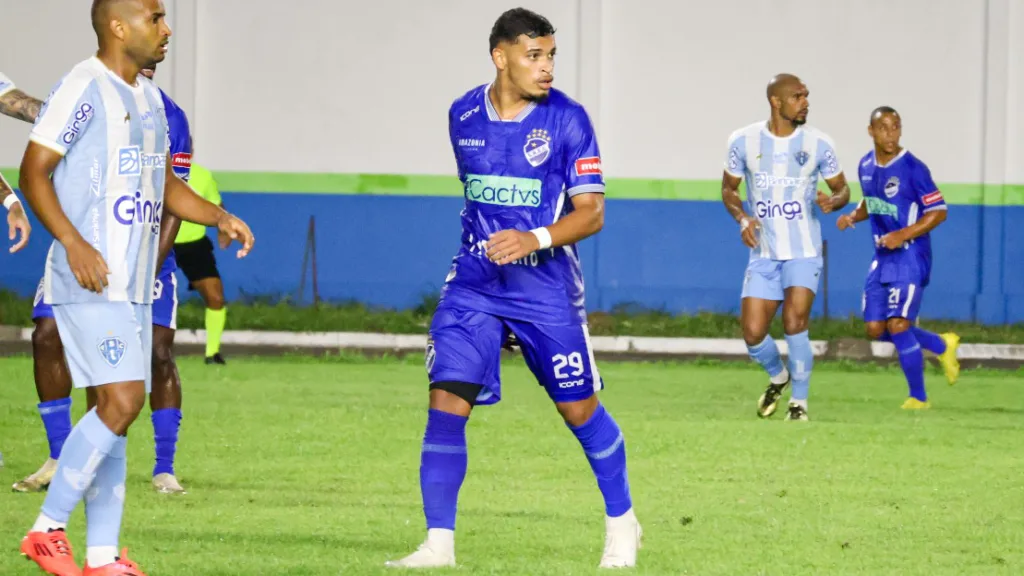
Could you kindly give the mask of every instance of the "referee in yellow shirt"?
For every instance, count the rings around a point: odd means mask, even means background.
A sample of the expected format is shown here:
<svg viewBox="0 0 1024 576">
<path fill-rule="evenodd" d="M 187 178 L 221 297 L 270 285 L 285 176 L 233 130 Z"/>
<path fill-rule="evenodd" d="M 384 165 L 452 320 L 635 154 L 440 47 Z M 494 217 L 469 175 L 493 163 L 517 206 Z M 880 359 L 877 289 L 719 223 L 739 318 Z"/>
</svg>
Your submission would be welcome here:
<svg viewBox="0 0 1024 576">
<path fill-rule="evenodd" d="M 199 292 L 206 306 L 205 319 L 206 340 L 205 364 L 226 364 L 220 352 L 221 339 L 226 323 L 226 311 L 223 285 L 216 264 L 213 245 L 204 226 L 188 222 L 182 221 L 179 232 L 175 239 L 174 250 L 179 268 L 183 271 L 189 283 L 188 288 Z M 219 190 L 211 172 L 192 161 L 189 185 L 205 199 L 219 206 L 223 206 Z"/>
</svg>

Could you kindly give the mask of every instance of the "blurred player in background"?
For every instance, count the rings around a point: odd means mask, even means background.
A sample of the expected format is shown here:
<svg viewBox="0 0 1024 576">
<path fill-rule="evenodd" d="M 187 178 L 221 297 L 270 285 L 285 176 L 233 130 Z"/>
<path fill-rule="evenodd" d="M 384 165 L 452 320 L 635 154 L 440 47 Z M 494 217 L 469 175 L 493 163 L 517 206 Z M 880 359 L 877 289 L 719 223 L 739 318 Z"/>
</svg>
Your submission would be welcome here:
<svg viewBox="0 0 1024 576">
<path fill-rule="evenodd" d="M 159 89 L 139 73 L 164 59 L 170 35 L 161 0 L 93 0 L 91 15 L 100 48 L 96 55 L 75 66 L 51 92 L 31 134 L 21 166 L 20 183 L 30 206 L 54 238 L 46 264 L 43 285 L 43 301 L 52 306 L 74 386 L 95 389 L 96 405 L 75 426 L 60 453 L 56 470 L 39 517 L 22 541 L 20 551 L 50 574 L 95 576 L 142 575 L 142 571 L 118 547 L 125 497 L 127 431 L 142 409 L 151 386 L 152 338 L 152 311 L 162 207 L 181 219 L 215 225 L 245 242 L 239 256 L 247 254 L 254 240 L 244 223 L 202 199 L 172 172 L 168 128 Z M 65 529 L 73 510 L 85 499 L 87 554 L 84 571 L 78 568 Z"/>
<path fill-rule="evenodd" d="M 798 77 L 781 73 L 770 81 L 766 92 L 772 114 L 767 122 L 761 121 L 737 130 L 729 138 L 722 183 L 723 203 L 739 225 L 742 240 L 751 250 L 742 290 L 741 325 L 750 356 L 765 368 L 770 378 L 769 385 L 758 401 L 757 413 L 761 418 L 773 415 L 785 387 L 793 384 L 786 420 L 807 420 L 809 386 L 813 363 L 813 354 L 808 332 L 809 319 L 823 266 L 821 232 L 816 208 L 827 214 L 846 206 L 850 192 L 831 139 L 819 130 L 805 125 L 809 110 L 808 89 Z M 790 368 L 784 365 L 769 328 L 781 302 Z M 747 190 L 747 203 L 754 215 L 746 213 L 738 188 L 745 177 Z M 828 195 L 817 190 L 819 176 L 825 179 L 833 194 Z"/>
<path fill-rule="evenodd" d="M 206 227 L 186 222 L 182 224 L 175 240 L 175 248 L 178 258 L 178 264 L 188 280 L 188 289 L 198 291 L 206 307 L 205 316 L 206 347 L 205 356 L 206 364 L 227 364 L 220 351 L 221 340 L 226 323 L 226 310 L 223 284 L 216 263 L 213 244 L 207 235 Z M 217 184 L 209 170 L 193 162 L 190 183 L 193 189 L 208 201 L 223 208 L 223 204 Z M 222 247 L 226 246 L 224 236 L 219 234 L 219 243 Z"/>
<path fill-rule="evenodd" d="M 8 237 L 13 243 L 8 252 L 13 253 L 19 251 L 27 244 L 31 231 L 31 226 L 23 206 L 8 182 L 0 175 L 0 202 L 7 213 Z M 0 72 L 0 113 L 33 124 L 43 102 L 26 94 L 15 86 L 14 82 Z M 4 465 L 2 453 L 0 453 L 0 468 Z"/>
<path fill-rule="evenodd" d="M 31 226 L 24 208 L 8 182 L 0 175 L 0 200 L 7 213 L 8 233 L 9 239 L 14 243 L 9 250 L 10 254 L 19 251 L 27 244 L 31 230 Z M 6 76 L 0 72 L 0 114 L 4 115 L 30 123 L 34 122 L 42 105 L 41 101 L 24 93 Z"/>
<path fill-rule="evenodd" d="M 593 471 L 605 505 L 606 540 L 600 567 L 635 566 L 642 531 L 633 510 L 627 475 L 623 432 L 595 396 L 602 384 L 591 347 L 584 304 L 583 279 L 576 243 L 598 232 L 603 227 L 604 185 L 598 144 L 585 108 L 552 87 L 555 50 L 554 28 L 546 18 L 525 9 L 513 9 L 499 17 L 490 34 L 490 51 L 497 73 L 493 83 L 475 88 L 458 98 L 449 109 L 449 135 L 467 200 L 462 215 L 462 244 L 448 274 L 430 330 L 426 361 L 430 384 L 429 409 L 420 462 L 420 483 L 428 536 L 415 553 L 387 564 L 401 568 L 455 565 L 454 533 L 458 494 L 467 470 L 466 424 L 474 405 L 494 404 L 501 399 L 500 352 L 509 332 L 514 333 L 528 365 L 581 445 Z"/>
<path fill-rule="evenodd" d="M 181 419 L 182 397 L 180 379 L 173 353 L 173 347 L 178 306 L 176 268 L 172 244 L 181 221 L 164 208 L 162 219 L 157 262 L 161 263 L 154 286 L 153 303 L 153 347 L 152 366 L 153 384 L 150 396 L 156 455 L 152 481 L 155 490 L 162 493 L 185 494 L 175 474 L 174 463 Z M 13 485 L 15 492 L 37 492 L 47 489 L 52 479 L 62 447 L 71 430 L 72 381 L 64 357 L 64 351 L 51 306 L 42 300 L 44 286 L 42 281 L 37 292 L 32 314 L 35 326 L 32 337 L 35 384 L 39 401 L 38 408 L 46 433 L 50 452 L 47 460 L 36 472 Z M 181 180 L 188 181 L 191 158 L 191 138 L 187 117 L 161 88 L 160 93 L 168 123 L 173 171 Z M 152 80 L 156 66 L 142 70 L 143 75 Z M 88 388 L 88 409 L 95 407 L 95 397 Z"/>
<path fill-rule="evenodd" d="M 902 130 L 900 115 L 893 108 L 882 106 L 871 113 L 868 130 L 875 148 L 861 159 L 858 173 L 864 197 L 855 210 L 838 218 L 837 227 L 843 231 L 865 220 L 870 220 L 876 252 L 864 286 L 863 311 L 867 334 L 873 339 L 892 342 L 897 350 L 901 366 L 908 382 L 909 396 L 901 408 L 918 410 L 930 407 L 925 388 L 923 348 L 936 354 L 950 385 L 955 383 L 959 374 L 959 363 L 956 357 L 960 337 L 951 333 L 938 335 L 914 326 L 919 312 L 924 289 L 929 284 L 932 258 L 929 233 L 946 220 L 948 211 L 944 198 L 932 179 L 929 167 L 900 145 Z"/>
</svg>

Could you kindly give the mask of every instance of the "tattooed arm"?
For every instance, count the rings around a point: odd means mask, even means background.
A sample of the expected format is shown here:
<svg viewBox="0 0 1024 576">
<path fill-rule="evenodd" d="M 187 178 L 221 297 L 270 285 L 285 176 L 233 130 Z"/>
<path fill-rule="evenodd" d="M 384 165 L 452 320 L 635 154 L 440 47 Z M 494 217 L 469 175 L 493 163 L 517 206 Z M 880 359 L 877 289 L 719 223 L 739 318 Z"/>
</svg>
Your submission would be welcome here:
<svg viewBox="0 0 1024 576">
<path fill-rule="evenodd" d="M 33 124 L 42 106 L 41 101 L 27 94 L 16 88 L 7 92 L 0 96 L 0 113 Z"/>
</svg>

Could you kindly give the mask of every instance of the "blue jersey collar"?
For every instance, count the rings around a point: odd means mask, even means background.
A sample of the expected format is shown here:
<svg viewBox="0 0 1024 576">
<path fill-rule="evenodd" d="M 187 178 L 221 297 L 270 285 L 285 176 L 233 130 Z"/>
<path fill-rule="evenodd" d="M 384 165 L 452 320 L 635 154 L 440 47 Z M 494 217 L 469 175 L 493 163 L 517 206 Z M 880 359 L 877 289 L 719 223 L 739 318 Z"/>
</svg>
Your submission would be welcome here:
<svg viewBox="0 0 1024 576">
<path fill-rule="evenodd" d="M 502 120 L 494 108 L 489 95 L 494 82 L 488 84 L 483 93 L 488 119 L 492 121 L 501 122 L 522 122 L 537 106 L 537 102 L 531 102 L 514 118 L 510 120 Z"/>
<path fill-rule="evenodd" d="M 897 162 L 908 152 L 908 148 L 903 148 L 897 155 L 884 165 L 878 163 L 874 152 L 872 152 L 872 161 L 877 167 L 882 168 L 888 168 L 892 166 Z"/>
</svg>

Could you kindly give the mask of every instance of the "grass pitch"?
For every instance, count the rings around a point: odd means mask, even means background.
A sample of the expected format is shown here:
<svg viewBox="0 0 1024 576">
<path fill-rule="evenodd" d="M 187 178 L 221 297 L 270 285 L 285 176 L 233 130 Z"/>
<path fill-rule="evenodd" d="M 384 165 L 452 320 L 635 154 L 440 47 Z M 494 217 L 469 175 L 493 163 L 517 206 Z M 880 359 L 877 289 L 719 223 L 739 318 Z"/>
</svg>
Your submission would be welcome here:
<svg viewBox="0 0 1024 576">
<path fill-rule="evenodd" d="M 602 363 L 607 389 L 601 397 L 626 434 L 631 492 L 646 535 L 636 573 L 666 575 L 922 574 L 1021 574 L 1024 568 L 1024 373 L 967 372 L 952 389 L 933 371 L 927 378 L 934 408 L 918 414 L 899 410 L 906 388 L 899 370 L 819 364 L 813 376 L 808 423 L 784 423 L 782 410 L 766 422 L 755 417 L 755 402 L 767 380 L 756 368 L 741 365 Z M 365 360 L 347 357 L 331 359 L 233 359 L 228 367 L 209 367 L 190 357 L 180 361 L 186 401 L 176 471 L 190 493 L 180 498 L 151 492 L 152 432 L 147 408 L 130 434 L 128 498 L 121 543 L 150 576 L 245 574 L 388 574 L 383 561 L 412 552 L 424 536 L 418 481 L 419 449 L 427 412 L 423 359 Z M 603 508 L 595 482 L 578 444 L 520 361 L 505 366 L 505 399 L 497 406 L 479 408 L 468 426 L 469 472 L 461 493 L 457 537 L 458 568 L 439 573 L 551 575 L 595 574 L 603 543 Z M 45 436 L 36 410 L 29 358 L 0 359 L 0 446 L 6 461 L 0 477 L 3 487 L 34 470 L 46 455 Z M 17 553 L 18 542 L 35 518 L 44 496 L 0 492 L 0 575 L 37 574 Z M 85 557 L 84 516 L 80 505 L 68 529 L 80 563 Z M 76 390 L 74 417 L 82 415 L 85 395 Z"/>
</svg>

